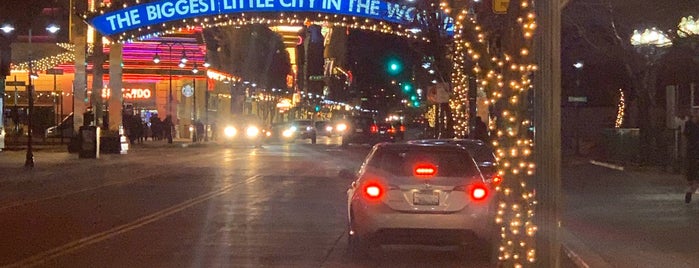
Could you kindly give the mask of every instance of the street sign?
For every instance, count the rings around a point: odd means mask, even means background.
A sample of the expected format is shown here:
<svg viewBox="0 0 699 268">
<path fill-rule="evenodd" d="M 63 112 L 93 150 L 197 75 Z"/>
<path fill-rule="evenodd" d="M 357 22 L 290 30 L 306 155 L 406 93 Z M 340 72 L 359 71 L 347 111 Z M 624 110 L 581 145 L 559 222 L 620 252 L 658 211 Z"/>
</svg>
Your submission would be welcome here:
<svg viewBox="0 0 699 268">
<path fill-rule="evenodd" d="M 25 81 L 6 81 L 6 86 L 26 86 Z"/>
<path fill-rule="evenodd" d="M 63 75 L 64 72 L 63 69 L 55 69 L 51 68 L 53 69 L 48 69 L 46 70 L 46 74 L 53 75 Z"/>
<path fill-rule="evenodd" d="M 587 97 L 585 96 L 569 96 L 568 98 L 568 102 L 581 102 L 586 103 L 587 101 Z"/>
<path fill-rule="evenodd" d="M 507 13 L 510 1 L 511 0 L 493 0 L 492 3 L 492 9 L 495 14 L 505 14 Z"/>
</svg>

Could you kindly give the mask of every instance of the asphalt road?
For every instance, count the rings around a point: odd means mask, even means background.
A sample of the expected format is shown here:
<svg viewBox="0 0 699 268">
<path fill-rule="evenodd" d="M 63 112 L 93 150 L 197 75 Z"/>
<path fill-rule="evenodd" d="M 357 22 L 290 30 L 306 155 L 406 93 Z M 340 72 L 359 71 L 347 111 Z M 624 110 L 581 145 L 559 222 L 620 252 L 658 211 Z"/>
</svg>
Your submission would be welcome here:
<svg viewBox="0 0 699 268">
<path fill-rule="evenodd" d="M 319 138 L 319 144 L 313 145 L 305 143 L 268 145 L 262 148 L 204 146 L 185 148 L 139 145 L 126 155 L 104 155 L 99 159 L 77 159 L 76 155 L 59 152 L 37 152 L 34 170 L 23 169 L 24 152 L 2 152 L 0 160 L 0 246 L 0 267 L 297 267 L 484 267 L 486 262 L 475 254 L 458 252 L 455 247 L 409 246 L 386 246 L 360 259 L 347 251 L 345 191 L 350 182 L 336 177 L 339 169 L 357 169 L 370 147 L 356 146 L 341 150 L 334 139 Z"/>
<path fill-rule="evenodd" d="M 136 146 L 126 155 L 104 155 L 99 159 L 78 159 L 76 155 L 48 150 L 36 152 L 36 168 L 29 170 L 23 168 L 24 151 L 7 151 L 0 153 L 0 238 L 0 267 L 369 267 L 486 267 L 482 254 L 459 252 L 454 247 L 410 246 L 386 246 L 365 257 L 352 256 L 347 250 L 345 189 L 351 183 L 337 177 L 339 169 L 356 169 L 369 150 L 368 146 L 353 146 L 342 150 L 335 139 L 320 138 L 315 146 L 302 141 L 292 144 L 269 145 L 262 148 L 199 146 L 169 146 L 152 142 Z M 593 267 L 699 267 L 699 195 L 690 205 L 683 202 L 684 180 L 680 175 L 647 170 L 621 171 L 577 161 L 564 161 L 562 178 L 563 182 L 562 234 L 564 246 L 576 255 L 574 259 Z M 571 267 L 565 258 L 563 267 Z"/>
</svg>

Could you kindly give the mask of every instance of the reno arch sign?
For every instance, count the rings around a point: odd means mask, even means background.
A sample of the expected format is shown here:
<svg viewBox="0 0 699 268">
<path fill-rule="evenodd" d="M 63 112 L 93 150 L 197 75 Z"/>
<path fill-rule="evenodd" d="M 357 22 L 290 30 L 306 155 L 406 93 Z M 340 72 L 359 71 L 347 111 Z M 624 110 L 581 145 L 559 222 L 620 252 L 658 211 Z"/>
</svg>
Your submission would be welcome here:
<svg viewBox="0 0 699 268">
<path fill-rule="evenodd" d="M 402 24 L 409 24 L 421 20 L 418 10 L 414 7 L 406 6 L 396 3 L 390 3 L 379 0 L 161 0 L 129 7 L 94 17 L 90 21 L 93 27 L 102 34 L 108 36 L 123 33 L 127 31 L 167 22 L 185 19 L 189 18 L 249 12 L 271 13 L 292 12 L 310 12 L 325 13 L 360 17 Z"/>
</svg>

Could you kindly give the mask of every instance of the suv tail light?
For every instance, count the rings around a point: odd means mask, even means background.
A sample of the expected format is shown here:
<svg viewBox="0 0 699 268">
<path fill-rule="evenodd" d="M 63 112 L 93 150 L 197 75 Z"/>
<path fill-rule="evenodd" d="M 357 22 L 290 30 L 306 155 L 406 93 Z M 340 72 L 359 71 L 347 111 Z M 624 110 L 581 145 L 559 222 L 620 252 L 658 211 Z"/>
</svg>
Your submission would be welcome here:
<svg viewBox="0 0 699 268">
<path fill-rule="evenodd" d="M 378 133 L 378 126 L 376 124 L 372 124 L 370 127 L 370 132 L 373 134 Z"/>
<path fill-rule="evenodd" d="M 484 200 L 488 195 L 488 189 L 483 185 L 477 185 L 473 187 L 472 187 L 470 191 L 470 197 L 475 200 L 478 201 Z"/>
<path fill-rule="evenodd" d="M 477 183 L 475 184 L 459 186 L 453 188 L 454 191 L 466 191 L 470 198 L 474 201 L 482 201 L 487 199 L 490 193 L 489 194 L 489 189 L 485 184 L 481 183 Z"/>
<path fill-rule="evenodd" d="M 371 200 L 377 200 L 382 198 L 384 193 L 384 188 L 378 183 L 368 183 L 370 184 L 366 184 L 363 188 L 363 191 L 367 198 Z"/>
</svg>

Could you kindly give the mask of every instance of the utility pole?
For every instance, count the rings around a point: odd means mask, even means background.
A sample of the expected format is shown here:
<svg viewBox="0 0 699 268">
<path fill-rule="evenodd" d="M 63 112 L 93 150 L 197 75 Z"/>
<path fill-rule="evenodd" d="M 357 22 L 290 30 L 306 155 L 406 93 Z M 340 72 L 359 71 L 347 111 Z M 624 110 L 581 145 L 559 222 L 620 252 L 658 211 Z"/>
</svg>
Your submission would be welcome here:
<svg viewBox="0 0 699 268">
<path fill-rule="evenodd" d="M 535 38 L 535 48 L 536 60 L 539 70 L 534 79 L 534 99 L 535 149 L 534 158 L 537 165 L 534 186 L 538 203 L 534 220 L 538 228 L 536 240 L 537 256 L 537 262 L 536 267 L 560 267 L 560 254 L 561 246 L 560 242 L 561 166 L 561 139 L 560 124 L 561 112 L 560 108 L 561 88 L 560 60 L 561 22 L 561 12 L 563 1 L 555 0 L 551 1 L 536 1 L 535 10 L 538 20 L 538 27 Z"/>
</svg>

